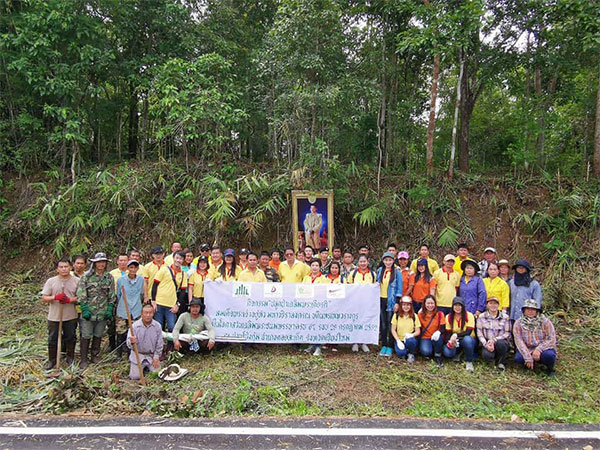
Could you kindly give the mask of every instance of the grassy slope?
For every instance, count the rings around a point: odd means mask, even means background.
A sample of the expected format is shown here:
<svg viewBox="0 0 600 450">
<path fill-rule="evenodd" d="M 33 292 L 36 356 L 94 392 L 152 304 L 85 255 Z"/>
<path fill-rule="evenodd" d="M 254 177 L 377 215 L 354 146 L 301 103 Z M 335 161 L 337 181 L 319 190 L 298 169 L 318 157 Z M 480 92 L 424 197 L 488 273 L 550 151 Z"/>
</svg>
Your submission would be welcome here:
<svg viewBox="0 0 600 450">
<path fill-rule="evenodd" d="M 511 365 L 505 373 L 499 373 L 478 360 L 473 374 L 466 373 L 462 364 L 448 362 L 440 370 L 431 362 L 420 359 L 412 366 L 395 358 L 390 360 L 377 357 L 375 353 L 354 355 L 344 346 L 337 355 L 326 350 L 324 358 L 316 358 L 287 346 L 261 346 L 254 350 L 235 345 L 205 357 L 186 358 L 182 364 L 192 373 L 178 383 L 167 384 L 151 377 L 147 389 L 127 380 L 128 366 L 126 362 L 112 362 L 109 355 L 103 364 L 91 367 L 82 377 L 68 371 L 60 380 L 48 381 L 41 367 L 45 356 L 45 308 L 38 303 L 39 283 L 29 282 L 16 287 L 10 284 L 0 290 L 0 316 L 4 318 L 0 337 L 0 377 L 5 392 L 0 404 L 0 411 L 21 413 L 132 414 L 154 414 L 179 417 L 215 417 L 231 415 L 332 416 L 407 416 L 511 420 L 513 414 L 528 422 L 592 423 L 600 421 L 600 398 L 598 390 L 600 367 L 600 345 L 597 338 L 600 326 L 597 320 L 568 327 L 559 319 L 559 361 L 557 378 L 552 380 L 541 374 L 531 374 Z M 18 343 L 14 335 L 29 338 Z"/>
</svg>

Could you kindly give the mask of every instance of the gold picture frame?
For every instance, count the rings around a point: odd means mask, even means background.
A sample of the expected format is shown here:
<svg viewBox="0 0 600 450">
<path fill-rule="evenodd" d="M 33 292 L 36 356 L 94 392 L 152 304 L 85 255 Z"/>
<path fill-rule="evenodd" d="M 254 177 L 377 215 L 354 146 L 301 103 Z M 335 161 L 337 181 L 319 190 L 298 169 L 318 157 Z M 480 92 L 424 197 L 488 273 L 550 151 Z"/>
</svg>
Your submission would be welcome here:
<svg viewBox="0 0 600 450">
<path fill-rule="evenodd" d="M 297 190 L 292 190 L 292 213 L 293 237 L 294 247 L 296 251 L 303 250 L 306 245 L 316 246 L 315 251 L 322 247 L 328 247 L 331 254 L 334 243 L 334 217 L 333 190 L 319 191 Z M 318 226 L 320 219 L 321 227 L 317 236 L 314 228 Z M 314 227 L 312 232 L 304 228 Z M 308 213 L 312 217 L 307 217 Z M 316 211 L 311 207 L 315 207 Z"/>
</svg>

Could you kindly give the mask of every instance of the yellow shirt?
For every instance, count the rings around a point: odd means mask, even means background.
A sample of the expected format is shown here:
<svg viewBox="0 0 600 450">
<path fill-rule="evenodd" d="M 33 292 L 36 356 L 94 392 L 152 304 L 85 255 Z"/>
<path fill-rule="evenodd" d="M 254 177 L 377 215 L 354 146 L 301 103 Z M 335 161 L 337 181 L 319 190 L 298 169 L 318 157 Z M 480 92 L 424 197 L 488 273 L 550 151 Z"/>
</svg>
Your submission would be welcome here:
<svg viewBox="0 0 600 450">
<path fill-rule="evenodd" d="M 240 273 L 239 267 L 237 265 L 236 268 L 235 273 L 233 276 L 230 271 L 225 266 L 225 276 L 223 276 L 219 270 L 221 266 L 220 266 L 214 270 L 212 274 L 216 277 L 213 279 L 217 279 L 219 278 L 223 280 L 224 281 L 237 281 Z"/>
<path fill-rule="evenodd" d="M 455 261 L 454 267 L 454 271 L 458 272 L 462 278 L 463 272 L 461 266 L 463 261 L 468 260 L 476 261 L 469 257 L 462 259 L 457 254 Z"/>
<path fill-rule="evenodd" d="M 220 264 L 217 266 L 210 265 L 210 267 L 208 271 L 208 276 L 211 280 L 215 280 L 216 278 L 220 277 L 220 274 L 219 269 L 221 264 Z"/>
<path fill-rule="evenodd" d="M 428 257 L 427 259 L 429 271 L 432 276 L 439 268 L 439 267 L 438 263 L 434 260 Z M 413 260 L 410 266 L 410 270 L 415 273 L 417 272 L 417 260 L 422 258 L 418 258 Z"/>
<path fill-rule="evenodd" d="M 500 301 L 500 309 L 508 309 L 510 305 L 510 289 L 508 285 L 504 280 L 498 276 L 492 280 L 492 279 L 488 277 L 484 278 L 483 279 L 487 294 L 487 298 L 493 297 L 497 297 Z"/>
<path fill-rule="evenodd" d="M 341 284 L 341 275 L 336 276 L 338 277 L 333 278 L 330 276 L 326 276 L 325 279 L 326 279 L 325 283 L 336 284 Z"/>
<path fill-rule="evenodd" d="M 278 271 L 282 283 L 298 283 L 303 282 L 304 277 L 310 273 L 310 267 L 303 262 L 296 260 L 295 261 L 291 268 L 288 262 L 286 261 L 280 263 Z"/>
<path fill-rule="evenodd" d="M 450 314 L 446 315 L 446 330 L 451 333 L 462 333 L 468 329 L 472 329 L 474 334 L 475 322 L 474 316 L 471 312 L 467 312 L 467 317 L 466 324 L 460 323 L 462 322 L 461 315 L 457 314 L 454 315 L 454 320 L 452 325 L 449 320 Z"/>
<path fill-rule="evenodd" d="M 198 265 L 198 263 L 200 256 L 193 258 L 192 264 L 196 266 Z M 208 259 L 209 266 L 212 266 L 212 258 L 209 254 Z"/>
<path fill-rule="evenodd" d="M 376 277 L 375 273 L 368 270 L 364 273 L 359 270 L 355 270 L 350 273 L 347 279 L 346 284 L 369 284 L 376 283 Z"/>
<path fill-rule="evenodd" d="M 171 308 L 176 304 L 177 298 L 175 286 L 171 273 L 172 270 L 175 277 L 175 281 L 179 289 L 181 284 L 181 290 L 187 289 L 188 283 L 187 276 L 180 269 L 177 273 L 172 266 L 170 271 L 168 267 L 165 265 L 156 273 L 152 285 L 155 281 L 159 283 L 156 295 L 156 304 L 159 305 Z"/>
<path fill-rule="evenodd" d="M 400 339 L 403 339 L 405 334 L 410 333 L 414 333 L 416 328 L 420 328 L 421 326 L 418 315 L 415 313 L 413 322 L 413 318 L 398 314 L 394 314 L 391 321 L 392 327 L 396 329 L 397 334 Z"/>
<path fill-rule="evenodd" d="M 245 268 L 247 269 L 242 270 L 237 279 L 238 281 L 243 282 L 267 282 L 266 276 L 262 270 L 257 267 L 256 270 L 253 274 L 249 268 Z"/>
<path fill-rule="evenodd" d="M 128 274 L 128 271 L 123 272 L 118 268 L 116 268 L 109 272 L 113 277 L 115 282 L 115 289 L 119 278 L 123 276 Z"/>
<path fill-rule="evenodd" d="M 444 268 L 438 270 L 434 273 L 434 277 L 437 283 L 436 294 L 436 302 L 438 307 L 452 307 L 452 301 L 457 293 L 456 289 L 459 285 L 461 276 L 455 271 L 451 273 L 446 272 Z"/>
<path fill-rule="evenodd" d="M 382 280 L 380 284 L 380 297 L 383 298 L 387 299 L 388 297 L 388 288 L 390 280 L 391 274 L 391 268 L 390 270 L 384 269 Z"/>
<path fill-rule="evenodd" d="M 158 265 L 153 261 L 152 261 L 144 266 L 144 273 L 145 271 L 144 277 L 148 282 L 148 290 L 147 294 L 149 299 L 151 296 L 151 292 L 154 278 L 158 271 L 163 267 L 168 267 L 164 264 L 164 260 L 162 265 Z"/>
<path fill-rule="evenodd" d="M 302 283 L 311 284 L 322 284 L 329 283 L 329 281 L 325 276 L 321 275 L 315 279 L 312 278 L 311 274 L 304 276 Z"/>
<path fill-rule="evenodd" d="M 172 253 L 168 255 L 164 258 L 164 261 L 167 266 L 169 266 L 173 265 L 173 253 Z"/>
<path fill-rule="evenodd" d="M 191 275 L 188 280 L 188 284 L 192 289 L 192 297 L 203 298 L 204 296 L 204 282 L 208 276 L 208 273 L 202 274 L 196 269 Z"/>
</svg>

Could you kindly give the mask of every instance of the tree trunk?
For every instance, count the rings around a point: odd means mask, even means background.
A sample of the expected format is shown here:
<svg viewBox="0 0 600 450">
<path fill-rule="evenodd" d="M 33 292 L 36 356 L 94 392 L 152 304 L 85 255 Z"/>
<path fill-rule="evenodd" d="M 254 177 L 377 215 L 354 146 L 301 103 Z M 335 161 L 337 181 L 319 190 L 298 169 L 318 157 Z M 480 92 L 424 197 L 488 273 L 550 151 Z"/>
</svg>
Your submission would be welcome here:
<svg viewBox="0 0 600 450">
<path fill-rule="evenodd" d="M 452 181 L 453 175 L 454 163 L 456 143 L 456 139 L 458 123 L 459 108 L 461 101 L 461 88 L 462 82 L 465 63 L 462 51 L 461 50 L 460 62 L 460 66 L 459 77 L 457 81 L 457 97 L 455 107 L 454 116 L 454 120 L 452 133 L 451 146 L 451 151 L 448 172 L 448 178 Z"/>
<path fill-rule="evenodd" d="M 129 110 L 129 122 L 128 126 L 129 130 L 128 137 L 128 154 L 131 159 L 135 159 L 137 156 L 138 134 L 139 123 L 138 112 L 138 99 L 135 87 L 131 81 L 128 89 L 130 89 Z"/>
<path fill-rule="evenodd" d="M 593 166 L 595 175 L 600 178 L 600 71 L 599 69 L 598 86 L 597 98 L 596 109 L 595 128 L 594 147 L 594 151 Z M 600 70 L 600 64 L 599 67 Z"/>
<path fill-rule="evenodd" d="M 461 93 L 459 105 L 460 105 L 460 129 L 458 145 L 459 149 L 458 161 L 459 163 L 459 170 L 466 173 L 469 172 L 469 145 L 470 121 L 473 109 L 474 103 L 472 99 L 472 93 L 469 88 L 469 75 L 467 66 L 463 59 L 463 74 L 461 80 L 460 87 Z"/>
<path fill-rule="evenodd" d="M 146 91 L 144 94 L 143 106 L 142 119 L 142 132 L 140 150 L 140 159 L 143 160 L 145 159 L 145 154 L 147 145 L 148 115 L 149 104 L 148 103 L 148 94 Z"/>
<path fill-rule="evenodd" d="M 119 111 L 116 140 L 118 159 L 120 162 L 122 159 L 121 136 L 122 138 L 122 124 L 123 120 L 122 115 Z"/>
<path fill-rule="evenodd" d="M 433 149 L 434 141 L 435 123 L 436 115 L 435 111 L 440 67 L 440 55 L 438 54 L 434 55 L 433 69 L 433 75 L 431 91 L 431 98 L 427 138 L 426 164 L 428 176 L 433 176 L 434 168 L 434 156 Z"/>
</svg>

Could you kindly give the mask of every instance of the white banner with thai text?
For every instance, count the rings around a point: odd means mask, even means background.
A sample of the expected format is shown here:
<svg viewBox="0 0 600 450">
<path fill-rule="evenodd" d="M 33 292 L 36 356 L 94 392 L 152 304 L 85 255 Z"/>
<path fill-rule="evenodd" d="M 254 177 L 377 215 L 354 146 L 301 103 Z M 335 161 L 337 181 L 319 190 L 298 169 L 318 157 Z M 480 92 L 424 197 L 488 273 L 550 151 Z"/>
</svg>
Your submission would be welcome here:
<svg viewBox="0 0 600 450">
<path fill-rule="evenodd" d="M 204 285 L 206 312 L 216 330 L 217 341 L 228 342 L 267 343 L 377 344 L 379 331 L 379 303 L 380 287 L 375 284 L 368 285 L 273 283 L 243 282 L 225 282 L 207 281 Z"/>
</svg>

